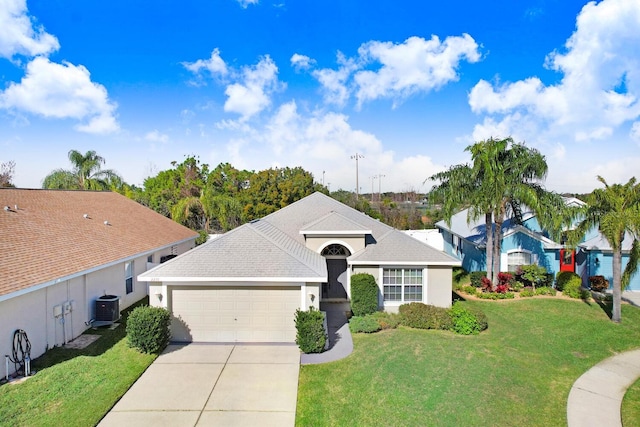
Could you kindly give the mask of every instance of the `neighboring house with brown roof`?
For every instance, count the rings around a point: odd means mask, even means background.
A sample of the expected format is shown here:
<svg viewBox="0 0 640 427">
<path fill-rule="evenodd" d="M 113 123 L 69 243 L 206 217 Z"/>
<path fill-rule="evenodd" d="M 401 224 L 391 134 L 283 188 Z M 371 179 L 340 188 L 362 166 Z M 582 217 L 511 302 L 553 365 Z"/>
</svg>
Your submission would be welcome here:
<svg viewBox="0 0 640 427">
<path fill-rule="evenodd" d="M 349 301 L 351 276 L 357 273 L 371 273 L 378 284 L 380 308 L 396 312 L 401 304 L 417 302 L 446 307 L 452 304 L 452 266 L 460 266 L 460 261 L 387 225 L 320 193 L 314 193 L 263 218 L 243 225 L 182 255 L 140 275 L 139 280 L 149 282 L 150 304 L 167 308 L 173 313 L 172 334 L 175 341 L 236 342 L 294 342 L 296 334 L 294 319 L 296 309 L 305 310 L 327 300 Z"/>
<path fill-rule="evenodd" d="M 95 317 L 95 299 L 104 295 L 119 295 L 120 310 L 148 295 L 147 283 L 136 281 L 138 275 L 159 264 L 164 257 L 181 254 L 194 247 L 197 233 L 117 193 L 107 192 L 24 189 L 1 188 L 0 193 L 0 310 L 0 355 L 12 354 L 13 334 L 16 329 L 26 330 L 31 346 L 31 357 L 35 358 L 50 348 L 62 345 L 81 334 Z M 5 363 L 0 366 L 1 378 L 5 375 Z"/>
</svg>

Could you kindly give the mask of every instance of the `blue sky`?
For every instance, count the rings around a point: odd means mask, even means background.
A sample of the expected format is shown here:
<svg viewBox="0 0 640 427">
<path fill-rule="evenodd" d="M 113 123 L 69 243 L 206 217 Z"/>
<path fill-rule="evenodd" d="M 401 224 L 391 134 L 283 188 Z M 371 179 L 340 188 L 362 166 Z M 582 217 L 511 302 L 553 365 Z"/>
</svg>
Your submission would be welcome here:
<svg viewBox="0 0 640 427">
<path fill-rule="evenodd" d="M 362 192 L 407 190 L 428 191 L 425 178 L 449 166 L 470 160 L 463 148 L 484 138 L 510 136 L 542 151 L 550 164 L 546 187 L 555 191 L 588 192 L 597 187 L 596 174 L 612 182 L 624 182 L 637 174 L 640 152 L 640 2 L 628 0 L 579 1 L 563 0 L 434 2 L 430 1 L 314 1 L 216 0 L 184 2 L 161 0 L 150 4 L 142 1 L 0 0 L 0 162 L 16 161 L 15 184 L 21 187 L 39 187 L 44 176 L 55 168 L 68 168 L 67 151 L 96 150 L 129 183 L 141 185 L 146 178 L 193 154 L 212 167 L 226 161 L 239 168 L 258 170 L 276 166 L 303 166 L 332 189 L 356 190 L 354 154 L 359 153 L 359 184 Z"/>
</svg>

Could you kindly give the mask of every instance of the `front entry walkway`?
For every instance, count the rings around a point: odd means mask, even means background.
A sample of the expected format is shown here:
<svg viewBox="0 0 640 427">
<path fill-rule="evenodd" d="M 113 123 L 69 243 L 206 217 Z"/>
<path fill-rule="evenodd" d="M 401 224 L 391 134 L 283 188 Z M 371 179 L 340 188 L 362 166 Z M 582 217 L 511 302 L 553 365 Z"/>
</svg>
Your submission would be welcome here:
<svg viewBox="0 0 640 427">
<path fill-rule="evenodd" d="M 313 354 L 301 354 L 301 364 L 318 364 L 336 361 L 345 358 L 351 354 L 353 350 L 353 344 L 346 313 L 350 311 L 350 305 L 348 302 L 328 303 L 320 303 L 320 310 L 326 311 L 329 343 L 329 349 L 323 353 Z"/>
<path fill-rule="evenodd" d="M 567 406 L 567 421 L 569 427 L 611 426 L 611 427 L 622 426 L 620 409 L 623 398 L 628 387 L 632 385 L 640 376 L 640 349 L 619 354 L 606 359 L 593 367 L 576 380 L 569 394 Z"/>
<path fill-rule="evenodd" d="M 169 345 L 165 350 L 102 420 L 98 425 L 102 427 L 117 426 L 239 426 L 256 425 L 265 426 L 294 426 L 295 420 L 300 353 L 296 345 L 275 345 L 198 344 L 193 344 Z"/>
</svg>

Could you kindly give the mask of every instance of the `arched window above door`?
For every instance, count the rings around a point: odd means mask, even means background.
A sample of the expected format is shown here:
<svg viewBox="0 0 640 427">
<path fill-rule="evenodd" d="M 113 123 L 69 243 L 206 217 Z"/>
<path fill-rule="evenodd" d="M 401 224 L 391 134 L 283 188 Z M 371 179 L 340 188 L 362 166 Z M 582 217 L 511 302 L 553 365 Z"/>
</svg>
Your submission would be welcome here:
<svg viewBox="0 0 640 427">
<path fill-rule="evenodd" d="M 321 253 L 322 256 L 350 256 L 350 253 L 348 249 L 347 249 L 343 246 L 339 244 L 330 244 L 323 249 Z"/>
</svg>

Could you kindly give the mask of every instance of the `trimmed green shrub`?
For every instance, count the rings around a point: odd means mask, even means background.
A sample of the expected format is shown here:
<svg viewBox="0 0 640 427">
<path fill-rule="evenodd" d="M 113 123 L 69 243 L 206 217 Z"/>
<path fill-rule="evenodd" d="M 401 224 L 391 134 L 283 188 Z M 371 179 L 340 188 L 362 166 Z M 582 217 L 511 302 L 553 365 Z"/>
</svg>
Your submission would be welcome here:
<svg viewBox="0 0 640 427">
<path fill-rule="evenodd" d="M 535 293 L 532 288 L 526 288 L 522 290 L 519 295 L 523 298 L 529 297 L 533 297 L 535 294 Z"/>
<path fill-rule="evenodd" d="M 519 280 L 524 281 L 534 287 L 539 286 L 545 286 L 549 280 L 549 278 L 546 270 L 544 267 L 533 264 L 529 265 L 523 265 L 518 267 L 518 272 Z"/>
<path fill-rule="evenodd" d="M 511 299 L 515 298 L 515 294 L 512 292 L 498 293 L 500 292 L 483 292 L 476 295 L 478 298 L 485 299 L 493 300 L 504 299 Z"/>
<path fill-rule="evenodd" d="M 170 333 L 171 313 L 166 309 L 161 307 L 139 306 L 132 310 L 127 318 L 126 331 L 130 347 L 135 348 L 144 353 L 160 353 L 170 341 Z"/>
<path fill-rule="evenodd" d="M 399 307 L 401 322 L 404 326 L 421 329 L 437 329 L 446 330 L 450 329 L 452 325 L 451 318 L 446 308 L 438 307 L 416 302 L 404 304 Z"/>
<path fill-rule="evenodd" d="M 579 277 L 576 273 L 567 271 L 562 271 L 557 273 L 556 278 L 556 288 L 557 290 L 562 292 L 564 289 L 565 284 L 574 277 Z"/>
<path fill-rule="evenodd" d="M 580 299 L 588 299 L 590 294 L 585 290 L 581 288 L 582 282 L 580 277 L 576 275 L 576 277 L 572 277 L 569 281 L 565 283 L 564 287 L 563 294 L 571 298 Z"/>
<path fill-rule="evenodd" d="M 464 305 L 459 302 L 455 302 L 449 311 L 450 316 L 452 320 L 452 330 L 459 334 L 468 335 L 477 334 L 488 327 L 487 319 L 483 312 L 465 307 Z"/>
<path fill-rule="evenodd" d="M 371 274 L 363 273 L 359 273 L 351 276 L 351 306 L 354 316 L 363 316 L 378 311 L 378 287 L 374 278 Z"/>
<path fill-rule="evenodd" d="M 470 281 L 471 285 L 477 288 L 481 288 L 482 286 L 482 278 L 487 276 L 486 275 L 486 271 L 477 271 L 469 273 Z"/>
<path fill-rule="evenodd" d="M 453 267 L 452 272 L 452 279 L 454 286 L 457 285 L 463 285 L 467 283 L 469 279 L 469 274 L 464 268 L 460 267 Z"/>
<path fill-rule="evenodd" d="M 513 291 L 517 291 L 518 292 L 524 289 L 524 285 L 522 282 L 518 281 L 514 281 L 512 285 L 512 287 Z"/>
<path fill-rule="evenodd" d="M 609 281 L 605 279 L 605 277 L 601 275 L 594 275 L 596 276 L 591 276 L 589 277 L 590 289 L 597 292 L 602 292 L 606 291 L 609 287 Z"/>
<path fill-rule="evenodd" d="M 324 313 L 312 307 L 307 311 L 296 310 L 295 317 L 295 325 L 297 330 L 296 339 L 296 343 L 303 353 L 319 353 L 323 351 L 327 340 L 327 336 L 324 327 Z"/>
<path fill-rule="evenodd" d="M 535 295 L 544 295 L 555 296 L 556 294 L 556 290 L 552 288 L 547 286 L 543 286 L 543 287 L 536 288 L 535 293 Z"/>
<path fill-rule="evenodd" d="M 382 311 L 379 311 L 370 315 L 369 315 L 377 320 L 379 324 L 381 329 L 393 329 L 397 328 L 400 323 L 400 318 L 399 314 L 395 313 L 390 313 Z"/>
<path fill-rule="evenodd" d="M 353 316 L 349 321 L 349 327 L 351 332 L 356 333 L 372 333 L 381 330 L 381 327 L 377 319 L 371 314 L 363 316 Z"/>
<path fill-rule="evenodd" d="M 465 286 L 463 286 L 462 291 L 463 292 L 471 295 L 475 295 L 477 291 L 477 288 L 473 286 L 469 285 Z"/>
</svg>

